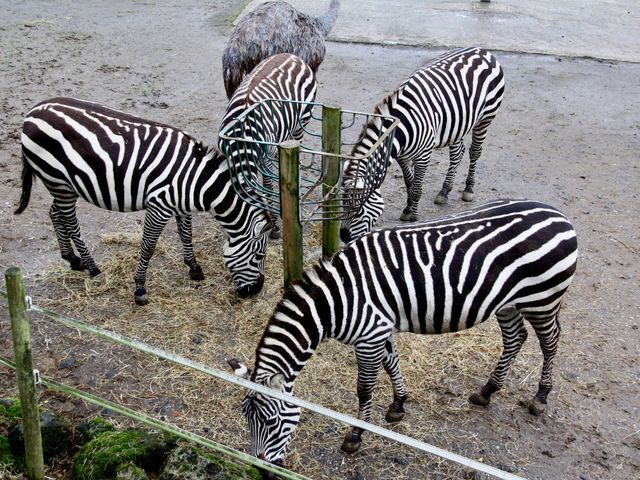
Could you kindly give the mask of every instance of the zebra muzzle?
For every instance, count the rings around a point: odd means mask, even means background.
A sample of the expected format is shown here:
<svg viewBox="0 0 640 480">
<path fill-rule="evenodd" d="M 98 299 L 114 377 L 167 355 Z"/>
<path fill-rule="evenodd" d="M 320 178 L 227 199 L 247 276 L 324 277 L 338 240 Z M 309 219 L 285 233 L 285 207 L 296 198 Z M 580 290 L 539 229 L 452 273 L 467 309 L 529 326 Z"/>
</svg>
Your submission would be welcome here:
<svg viewBox="0 0 640 480">
<path fill-rule="evenodd" d="M 258 294 L 262 290 L 264 283 L 264 275 L 261 273 L 255 283 L 241 286 L 236 289 L 236 294 L 240 297 L 244 298 Z"/>
</svg>

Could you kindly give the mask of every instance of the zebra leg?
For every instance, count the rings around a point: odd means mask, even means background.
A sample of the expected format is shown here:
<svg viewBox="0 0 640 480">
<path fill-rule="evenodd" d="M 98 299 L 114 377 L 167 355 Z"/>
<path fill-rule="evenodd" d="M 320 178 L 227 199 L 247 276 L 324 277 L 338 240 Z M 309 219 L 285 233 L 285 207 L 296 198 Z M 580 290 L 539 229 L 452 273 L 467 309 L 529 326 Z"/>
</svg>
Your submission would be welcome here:
<svg viewBox="0 0 640 480">
<path fill-rule="evenodd" d="M 530 413 L 537 416 L 541 415 L 545 411 L 547 402 L 547 396 L 552 388 L 552 379 L 553 361 L 556 354 L 560 333 L 560 326 L 557 311 L 554 315 L 545 319 L 537 318 L 533 319 L 527 316 L 527 320 L 530 322 L 538 338 L 543 356 L 543 363 L 540 381 L 537 392 L 533 398 L 527 402 L 522 402 L 523 406 L 527 407 Z"/>
<path fill-rule="evenodd" d="M 422 187 L 427 168 L 430 162 L 430 156 L 432 151 L 432 147 L 428 147 L 422 155 L 422 156 L 414 160 L 413 165 L 413 177 L 407 193 L 407 204 L 399 220 L 406 221 L 418 221 L 418 216 L 417 212 L 422 193 Z"/>
<path fill-rule="evenodd" d="M 201 281 L 205 278 L 202 270 L 195 257 L 192 239 L 192 219 L 191 215 L 175 215 L 179 235 L 183 246 L 184 262 L 189 268 L 189 272 L 191 280 Z"/>
<path fill-rule="evenodd" d="M 49 213 L 57 238 L 62 258 L 70 263 L 70 269 L 79 271 L 85 268 L 80 258 L 75 255 L 70 239 L 70 237 L 60 217 L 60 212 L 58 207 L 54 201 L 51 206 Z"/>
<path fill-rule="evenodd" d="M 145 305 L 149 302 L 145 286 L 146 282 L 146 274 L 150 260 L 156 247 L 157 242 L 162 231 L 171 217 L 172 213 L 154 208 L 148 208 L 145 215 L 139 262 L 134 277 L 136 289 L 134 293 L 136 305 Z"/>
<path fill-rule="evenodd" d="M 473 200 L 474 196 L 473 188 L 475 183 L 475 176 L 476 164 L 482 152 L 482 146 L 487 134 L 488 128 L 496 114 L 486 117 L 474 127 L 472 135 L 472 141 L 469 150 L 469 159 L 470 157 L 469 169 L 464 190 L 462 196 L 463 201 L 469 202 Z"/>
<path fill-rule="evenodd" d="M 449 193 L 453 187 L 454 182 L 458 166 L 463 157 L 465 148 L 461 139 L 460 141 L 450 145 L 449 148 L 449 152 L 450 160 L 449 165 L 442 188 L 434 200 L 434 203 L 438 205 L 443 205 L 447 203 Z"/>
<path fill-rule="evenodd" d="M 414 175 L 413 163 L 406 159 L 398 158 L 397 160 L 402 172 L 403 178 L 405 185 L 407 193 L 407 203 L 400 217 L 400 220 L 409 221 L 410 215 L 409 193 L 411 189 L 413 183 Z"/>
<path fill-rule="evenodd" d="M 521 313 L 514 308 L 499 310 L 496 315 L 501 329 L 503 341 L 503 350 L 499 360 L 487 383 L 481 388 L 479 392 L 470 395 L 469 400 L 472 404 L 482 406 L 487 406 L 490 402 L 491 395 L 502 388 L 511 365 L 519 352 L 527 337 L 527 333 Z"/>
<path fill-rule="evenodd" d="M 101 272 L 91 255 L 86 245 L 81 237 L 79 224 L 76 212 L 76 197 L 66 202 L 55 201 L 62 227 L 65 233 L 71 240 L 80 256 L 82 265 L 87 268 L 91 277 L 98 276 Z M 64 258 L 70 261 L 71 265 L 77 264 L 74 259 L 75 255 L 71 254 L 69 258 Z"/>
<path fill-rule="evenodd" d="M 359 409 L 358 418 L 364 421 L 370 421 L 372 410 L 372 394 L 377 381 L 377 376 L 386 353 L 384 347 L 386 342 L 381 344 L 372 345 L 366 342 L 356 346 L 356 356 L 358 368 L 357 392 L 359 403 Z M 341 450 L 347 453 L 355 453 L 359 448 L 361 444 L 361 436 L 364 430 L 353 426 L 351 430 L 347 433 L 341 446 Z"/>
<path fill-rule="evenodd" d="M 383 361 L 383 365 L 392 382 L 394 394 L 394 399 L 387 412 L 385 419 L 388 423 L 395 423 L 401 421 L 405 414 L 403 406 L 408 396 L 407 394 L 406 385 L 399 368 L 399 359 L 395 347 L 393 337 L 390 337 L 385 344 L 386 355 Z"/>
<path fill-rule="evenodd" d="M 281 221 L 278 215 L 274 214 L 274 224 L 270 232 L 270 238 L 273 240 L 280 239 L 282 235 L 281 226 Z M 268 192 L 274 192 L 274 183 L 272 178 L 268 175 L 263 175 L 263 185 Z"/>
</svg>

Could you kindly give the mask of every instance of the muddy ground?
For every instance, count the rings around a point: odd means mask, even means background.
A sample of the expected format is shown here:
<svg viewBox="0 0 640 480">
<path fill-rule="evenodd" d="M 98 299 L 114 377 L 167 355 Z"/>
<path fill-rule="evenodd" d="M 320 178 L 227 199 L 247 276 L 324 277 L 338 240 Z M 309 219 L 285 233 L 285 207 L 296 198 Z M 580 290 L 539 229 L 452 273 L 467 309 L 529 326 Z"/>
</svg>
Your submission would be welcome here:
<svg viewBox="0 0 640 480">
<path fill-rule="evenodd" d="M 640 309 L 640 243 L 639 198 L 640 64 L 503 52 L 495 52 L 505 69 L 506 91 L 502 109 L 492 126 L 478 168 L 475 204 L 492 198 L 523 197 L 544 201 L 561 209 L 573 220 L 580 242 L 579 269 L 562 314 L 563 332 L 548 411 L 536 419 L 517 406 L 517 400 L 534 392 L 539 360 L 534 338 L 530 336 L 526 361 L 517 363 L 505 389 L 486 411 L 467 405 L 466 394 L 484 381 L 482 375 L 450 377 L 447 373 L 432 389 L 437 401 L 425 406 L 414 399 L 400 431 L 528 478 L 627 479 L 640 477 Z M 33 104 L 49 97 L 71 94 L 184 128 L 207 143 L 213 142 L 226 103 L 219 64 L 230 22 L 243 6 L 241 1 L 186 2 L 26 2 L 4 5 L 0 39 L 0 267 L 23 266 L 29 291 L 35 297 L 57 290 L 73 291 L 80 283 L 58 286 L 55 269 L 62 266 L 48 216 L 49 194 L 37 183 L 28 210 L 17 218 L 12 213 L 20 194 L 19 134 L 23 116 Z M 330 422 L 311 436 L 302 424 L 290 456 L 295 471 L 320 478 L 472 478 L 470 473 L 370 438 L 371 446 L 349 458 L 338 451 L 342 427 Z M 443 50 L 330 43 L 320 72 L 318 100 L 365 112 L 414 69 Z M 84 236 L 99 262 L 105 262 L 104 233 L 140 230 L 141 214 L 119 215 L 83 205 L 79 209 Z M 58 338 L 67 336 L 58 328 L 39 323 L 36 356 L 56 374 L 63 360 L 97 347 L 76 342 L 55 348 Z M 352 414 L 355 410 L 352 372 L 328 374 L 326 392 L 302 390 L 307 398 Z M 430 202 L 439 189 L 448 158 L 444 150 L 436 154 L 425 185 L 423 216 L 427 218 L 467 208 L 454 191 L 446 208 Z M 240 417 L 240 392 L 228 388 L 231 398 L 221 400 L 232 429 L 222 437 L 233 447 L 248 449 Z M 109 368 L 88 365 L 71 378 L 88 388 L 100 388 L 102 375 L 111 378 L 136 356 L 104 355 L 116 363 Z M 397 166 L 391 170 L 383 191 L 387 201 L 383 225 L 395 225 L 405 193 Z M 0 308 L 0 351 L 10 356 L 8 317 L 4 307 Z M 232 352 L 250 359 L 266 318 L 259 320 L 243 352 Z M 146 403 L 153 406 L 181 404 L 170 391 L 157 400 L 150 392 Z M 0 396 L 14 391 L 11 372 L 0 368 Z M 195 228 L 196 241 L 206 236 L 210 218 L 198 215 Z M 221 369 L 228 342 L 204 360 Z M 128 297 L 104 310 L 130 310 L 139 316 Z M 429 369 L 430 362 L 420 365 L 408 388 L 420 391 L 420 368 Z M 430 430 L 414 428 L 421 414 L 435 422 Z M 208 284 L 192 295 L 203 295 L 228 286 Z M 224 322 L 225 310 L 202 321 Z M 176 233 L 167 228 L 166 243 L 177 244 Z M 221 239 L 217 237 L 210 248 L 221 249 Z M 420 348 L 431 349 L 431 342 L 420 341 Z M 244 301 L 241 307 L 251 313 L 252 304 Z M 381 411 L 388 400 L 376 398 Z M 66 410 L 86 408 L 76 402 Z M 342 349 L 336 360 L 352 353 Z M 201 418 L 217 413 L 203 410 Z M 176 268 L 168 274 L 185 275 Z M 138 247 L 129 245 L 134 258 Z"/>
</svg>

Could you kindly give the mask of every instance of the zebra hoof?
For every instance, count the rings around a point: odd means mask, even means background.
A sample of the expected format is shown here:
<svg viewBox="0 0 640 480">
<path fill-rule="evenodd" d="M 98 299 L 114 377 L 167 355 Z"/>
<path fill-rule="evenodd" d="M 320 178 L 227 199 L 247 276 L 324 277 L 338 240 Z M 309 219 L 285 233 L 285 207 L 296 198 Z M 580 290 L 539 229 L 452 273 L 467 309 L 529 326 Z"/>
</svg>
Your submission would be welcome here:
<svg viewBox="0 0 640 480">
<path fill-rule="evenodd" d="M 353 435 L 350 431 L 346 436 L 342 444 L 341 449 L 344 453 L 352 454 L 358 451 L 361 445 L 361 439 L 360 435 Z"/>
<path fill-rule="evenodd" d="M 546 404 L 541 402 L 540 400 L 535 397 L 529 401 L 523 400 L 519 402 L 521 406 L 523 406 L 527 408 L 530 414 L 536 416 L 540 416 L 545 412 L 546 408 Z"/>
<path fill-rule="evenodd" d="M 480 393 L 475 393 L 471 395 L 470 395 L 468 399 L 472 404 L 485 407 L 489 405 L 490 401 L 490 397 L 486 397 L 484 396 Z"/>
<path fill-rule="evenodd" d="M 394 410 L 390 408 L 387 412 L 385 418 L 386 422 L 389 423 L 395 423 L 399 422 L 404 419 L 405 413 L 406 412 L 401 412 Z"/>
<path fill-rule="evenodd" d="M 417 221 L 417 216 L 411 215 L 413 214 L 403 212 L 400 216 L 400 220 L 402 221 L 409 222 L 413 222 Z"/>
<path fill-rule="evenodd" d="M 135 295 L 135 303 L 138 305 L 143 306 L 148 304 L 148 295 L 146 294 L 138 296 L 139 295 Z"/>
<path fill-rule="evenodd" d="M 200 266 L 197 267 L 192 269 L 190 269 L 189 273 L 191 280 L 197 281 L 201 281 L 205 279 L 205 278 L 204 274 Z"/>
<path fill-rule="evenodd" d="M 134 293 L 135 301 L 136 305 L 144 305 L 148 304 L 148 297 L 146 289 L 143 287 L 137 287 Z"/>
<path fill-rule="evenodd" d="M 96 267 L 92 268 L 90 268 L 89 271 L 90 277 L 94 278 L 102 273 L 100 269 Z"/>
<path fill-rule="evenodd" d="M 434 200 L 434 204 L 439 205 L 443 205 L 447 204 L 448 200 L 447 196 L 440 194 L 438 194 Z"/>
<path fill-rule="evenodd" d="M 469 192 L 465 190 L 462 194 L 462 200 L 466 202 L 470 202 L 473 201 L 474 197 L 474 193 L 473 192 Z"/>
<path fill-rule="evenodd" d="M 79 257 L 75 257 L 70 260 L 69 259 L 70 267 L 71 269 L 75 271 L 81 271 L 85 269 L 84 265 Z"/>
</svg>

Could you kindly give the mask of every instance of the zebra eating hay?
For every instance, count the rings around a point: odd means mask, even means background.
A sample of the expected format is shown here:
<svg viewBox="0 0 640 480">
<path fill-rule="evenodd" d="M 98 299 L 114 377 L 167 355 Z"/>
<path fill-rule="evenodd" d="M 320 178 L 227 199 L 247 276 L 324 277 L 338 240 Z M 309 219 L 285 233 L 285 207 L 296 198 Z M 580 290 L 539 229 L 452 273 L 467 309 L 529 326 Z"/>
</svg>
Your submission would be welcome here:
<svg viewBox="0 0 640 480">
<path fill-rule="evenodd" d="M 537 415 L 543 413 L 552 383 L 552 363 L 556 353 L 560 330 L 558 318 L 562 297 L 573 279 L 577 258 L 576 233 L 566 217 L 553 208 L 538 202 L 522 200 L 500 200 L 457 214 L 426 222 L 375 231 L 362 237 L 349 245 L 329 262 L 323 263 L 306 272 L 302 281 L 287 291 L 276 308 L 257 347 L 255 365 L 252 373 L 235 359 L 228 362 L 236 372 L 260 384 L 292 394 L 296 378 L 324 339 L 332 338 L 355 347 L 358 370 L 357 388 L 360 420 L 371 421 L 372 395 L 381 365 L 389 375 L 393 386 L 394 399 L 385 417 L 389 423 L 403 419 L 407 393 L 394 343 L 394 332 L 437 334 L 470 328 L 496 315 L 502 332 L 503 352 L 487 383 L 468 399 L 476 405 L 488 405 L 492 394 L 503 387 L 509 368 L 527 337 L 525 320 L 530 323 L 541 345 L 543 364 L 537 392 L 528 405 L 531 413 Z M 243 411 L 250 427 L 252 454 L 271 462 L 282 463 L 287 445 L 300 417 L 300 408 L 250 390 L 243 400 Z M 352 453 L 360 447 L 362 430 L 354 427 L 347 435 L 342 445 L 344 451 Z"/>
<path fill-rule="evenodd" d="M 479 48 L 465 48 L 446 53 L 417 70 L 391 94 L 375 107 L 375 112 L 395 117 L 399 120 L 389 158 L 396 159 L 401 168 L 407 191 L 407 203 L 399 219 L 406 221 L 416 221 L 424 178 L 433 149 L 449 146 L 450 162 L 442 188 L 435 200 L 435 204 L 444 204 L 453 185 L 457 168 L 464 154 L 463 136 L 472 131 L 472 139 L 469 151 L 470 162 L 466 185 L 462 198 L 466 201 L 472 201 L 476 163 L 480 155 L 488 128 L 499 109 L 504 91 L 504 77 L 502 68 L 491 53 Z M 369 231 L 382 213 L 384 205 L 380 192 L 376 191 L 366 203 L 361 214 L 343 222 L 341 234 L 345 243 Z M 362 156 L 376 142 L 383 132 L 383 126 L 379 117 L 375 117 L 364 127 L 359 140 L 353 148 L 352 156 Z M 357 177 L 363 173 L 364 165 L 357 160 L 345 162 L 344 171 L 345 185 L 357 189 Z"/>
<path fill-rule="evenodd" d="M 87 269 L 92 277 L 101 273 L 81 237 L 75 202 L 81 198 L 94 205 L 109 210 L 127 212 L 146 209 L 139 261 L 135 274 L 135 302 L 142 305 L 148 302 L 145 286 L 148 265 L 161 232 L 171 217 L 175 217 L 184 252 L 184 263 L 189 266 L 190 275 L 193 280 L 202 280 L 204 276 L 193 252 L 191 214 L 197 211 L 211 211 L 228 235 L 224 248 L 224 260 L 234 279 L 239 296 L 258 294 L 264 282 L 264 262 L 267 245 L 266 234 L 274 223 L 269 213 L 244 202 L 235 194 L 224 157 L 219 150 L 205 147 L 185 132 L 170 126 L 140 118 L 91 102 L 62 97 L 48 100 L 36 105 L 25 117 L 22 134 L 23 171 L 21 200 L 15 214 L 23 213 L 28 204 L 34 176 L 39 177 L 53 197 L 50 215 L 57 237 L 62 257 L 75 270 Z M 80 256 L 75 255 L 73 245 Z"/>
<path fill-rule="evenodd" d="M 260 63 L 242 83 L 237 89 L 229 102 L 220 125 L 219 132 L 224 131 L 240 117 L 246 115 L 242 123 L 236 123 L 228 134 L 252 141 L 224 140 L 220 138 L 219 147 L 225 154 L 230 163 L 234 164 L 234 175 L 253 175 L 255 182 L 261 171 L 265 190 L 274 192 L 273 177 L 278 178 L 277 147 L 273 146 L 291 138 L 301 141 L 304 134 L 303 128 L 311 119 L 314 100 L 317 92 L 317 81 L 311 68 L 300 58 L 292 54 L 285 53 L 272 56 Z M 276 218 L 271 233 L 271 238 L 278 238 L 280 234 L 280 223 Z M 262 101 L 268 101 L 248 115 L 247 110 Z M 264 143 L 271 144 L 265 150 Z"/>
<path fill-rule="evenodd" d="M 324 58 L 326 50 L 324 40 L 333 27 L 338 16 L 339 0 L 331 0 L 330 6 L 322 16 L 316 18 L 300 12 L 288 3 L 281 1 L 272 1 L 259 5 L 240 20 L 232 31 L 222 56 L 222 66 L 224 83 L 227 96 L 230 99 L 240 84 L 244 76 L 250 72 L 261 62 L 271 56 L 282 53 L 291 53 L 301 58 L 315 73 Z"/>
</svg>

